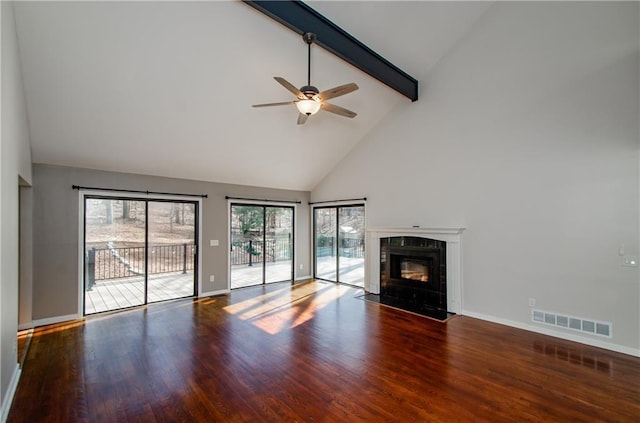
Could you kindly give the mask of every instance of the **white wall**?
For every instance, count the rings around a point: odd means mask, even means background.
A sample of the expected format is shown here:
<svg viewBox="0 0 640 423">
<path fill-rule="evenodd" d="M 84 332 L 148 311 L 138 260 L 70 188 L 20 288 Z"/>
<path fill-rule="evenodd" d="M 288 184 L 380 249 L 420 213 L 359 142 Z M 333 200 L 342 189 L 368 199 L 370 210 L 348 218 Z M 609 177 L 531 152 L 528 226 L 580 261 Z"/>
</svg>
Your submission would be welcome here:
<svg viewBox="0 0 640 423">
<path fill-rule="evenodd" d="M 420 101 L 397 108 L 312 192 L 312 201 L 367 196 L 368 226 L 437 226 L 466 227 L 463 246 L 464 264 L 463 307 L 466 313 L 519 326 L 530 325 L 529 297 L 537 299 L 537 308 L 613 323 L 613 336 L 608 345 L 631 354 L 640 354 L 640 300 L 638 267 L 622 267 L 618 249 L 623 243 L 627 254 L 638 255 L 639 233 L 639 110 L 638 3 L 496 2 L 464 39 L 421 82 Z M 572 333 L 557 330 L 555 334 L 570 338 Z"/>
<path fill-rule="evenodd" d="M 13 2 L 1 2 L 2 40 L 2 55 L 1 78 L 2 86 L 1 171 L 1 249 L 0 314 L 0 392 L 2 400 L 2 419 L 6 416 L 18 376 L 16 345 L 18 318 L 19 205 L 19 182 L 20 178 L 27 183 L 31 183 L 31 160 L 26 107 L 23 90 L 22 80 L 18 57 L 18 49 L 13 11 Z"/>
</svg>

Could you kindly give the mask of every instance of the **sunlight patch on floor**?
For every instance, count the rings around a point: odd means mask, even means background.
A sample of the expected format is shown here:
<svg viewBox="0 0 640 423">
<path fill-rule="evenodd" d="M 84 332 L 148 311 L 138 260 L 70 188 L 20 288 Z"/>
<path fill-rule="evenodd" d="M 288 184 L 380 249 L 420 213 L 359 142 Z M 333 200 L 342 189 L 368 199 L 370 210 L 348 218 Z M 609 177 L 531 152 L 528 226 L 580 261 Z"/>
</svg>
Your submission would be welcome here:
<svg viewBox="0 0 640 423">
<path fill-rule="evenodd" d="M 250 311 L 260 307 L 260 305 L 269 305 L 282 300 L 282 297 L 286 297 L 285 302 L 290 301 L 289 293 L 293 294 L 293 289 L 289 287 L 285 287 L 271 292 L 265 293 L 244 301 L 223 307 L 224 310 L 245 320 L 250 317 Z"/>
<path fill-rule="evenodd" d="M 328 283 L 328 284 L 309 283 L 292 289 L 286 288 L 252 298 L 239 303 L 224 307 L 224 310 L 242 320 L 251 322 L 256 327 L 272 335 L 276 334 L 284 330 L 294 328 L 306 322 L 315 316 L 316 312 L 351 291 L 353 289 Z"/>
</svg>

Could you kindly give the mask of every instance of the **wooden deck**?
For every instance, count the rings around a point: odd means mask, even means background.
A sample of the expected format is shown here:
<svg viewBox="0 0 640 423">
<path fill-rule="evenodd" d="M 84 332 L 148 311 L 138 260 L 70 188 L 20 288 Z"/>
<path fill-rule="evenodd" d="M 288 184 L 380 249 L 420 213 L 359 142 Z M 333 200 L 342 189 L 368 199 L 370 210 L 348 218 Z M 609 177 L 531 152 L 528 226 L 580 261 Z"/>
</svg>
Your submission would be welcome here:
<svg viewBox="0 0 640 423">
<path fill-rule="evenodd" d="M 233 289 L 258 285 L 262 284 L 263 278 L 263 268 L 262 263 L 258 263 L 251 266 L 245 264 L 241 265 L 235 265 L 231 266 L 231 273 L 230 278 L 231 284 L 230 288 Z M 266 273 L 266 282 L 270 283 L 287 281 L 291 281 L 292 275 L 292 261 L 280 261 L 273 263 L 267 263 L 265 267 Z"/>
<path fill-rule="evenodd" d="M 364 286 L 364 258 L 339 257 L 339 264 L 340 268 L 339 275 L 340 282 L 363 288 Z M 336 256 L 317 257 L 316 264 L 316 277 L 336 282 Z"/>
<path fill-rule="evenodd" d="M 85 293 L 85 315 L 144 305 L 144 277 L 130 277 L 125 278 L 106 280 L 99 280 L 91 290 Z M 194 273 L 190 271 L 185 274 L 180 272 L 150 276 L 148 293 L 149 303 L 194 296 Z M 260 263 L 252 266 L 244 265 L 231 266 L 231 289 L 254 286 L 262 284 L 263 271 Z M 356 258 L 340 258 L 340 276 L 341 282 L 360 287 L 364 287 L 364 259 Z M 266 279 L 267 283 L 291 281 L 291 273 L 292 265 L 290 261 L 283 261 L 274 263 L 266 263 Z M 322 257 L 317 260 L 317 266 L 316 275 L 320 278 L 334 281 L 336 277 L 335 266 L 335 257 Z"/>
<path fill-rule="evenodd" d="M 131 277 L 97 281 L 90 291 L 85 291 L 85 314 L 91 314 L 136 306 L 144 304 L 144 277 Z M 150 275 L 149 279 L 148 294 L 149 302 L 156 302 L 193 296 L 195 291 L 194 286 L 194 275 L 191 270 L 186 273 L 180 272 L 156 275 Z"/>
<path fill-rule="evenodd" d="M 234 265 L 231 269 L 231 289 L 260 285 L 262 283 L 263 275 L 262 265 L 259 263 L 252 266 L 244 265 Z M 364 286 L 364 258 L 356 258 L 340 257 L 340 282 L 363 288 Z M 281 261 L 283 262 L 266 263 L 266 282 L 271 283 L 291 280 L 291 261 Z M 316 262 L 316 276 L 321 279 L 336 281 L 336 260 L 335 256 L 319 257 Z"/>
<path fill-rule="evenodd" d="M 629 356 L 462 316 L 443 323 L 358 299 L 362 290 L 333 283 L 312 282 L 300 285 L 275 284 L 232 291 L 230 295 L 146 306 L 128 312 L 94 316 L 83 320 L 35 329 L 9 416 L 9 422 L 353 422 L 636 422 L 640 413 L 640 358 Z"/>
<path fill-rule="evenodd" d="M 85 296 L 85 312 L 88 315 L 108 311 L 144 305 L 144 277 L 130 277 L 107 280 L 99 280 Z M 149 303 L 194 296 L 194 276 L 191 270 L 184 274 L 180 272 L 150 276 L 148 293 Z M 262 279 L 262 265 L 249 266 L 245 265 L 232 266 L 232 288 L 240 288 L 258 285 Z M 266 269 L 268 283 L 287 281 L 291 281 L 291 261 L 287 262 L 267 263 Z"/>
</svg>

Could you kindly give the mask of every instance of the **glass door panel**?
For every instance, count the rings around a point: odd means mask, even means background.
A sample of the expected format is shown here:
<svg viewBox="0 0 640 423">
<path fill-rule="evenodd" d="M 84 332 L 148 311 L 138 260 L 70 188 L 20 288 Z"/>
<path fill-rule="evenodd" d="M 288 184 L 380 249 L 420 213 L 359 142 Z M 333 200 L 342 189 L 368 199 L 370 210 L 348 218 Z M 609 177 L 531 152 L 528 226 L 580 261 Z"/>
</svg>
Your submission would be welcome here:
<svg viewBox="0 0 640 423">
<path fill-rule="evenodd" d="M 145 242 L 146 208 L 145 201 L 137 201 L 121 199 L 97 198 L 85 198 L 85 243 L 84 248 L 85 266 L 85 298 L 84 305 L 86 314 L 91 314 L 145 304 L 145 259 L 146 251 Z"/>
<path fill-rule="evenodd" d="M 265 212 L 265 247 L 265 283 L 288 281 L 293 280 L 293 208 L 287 207 L 266 207 Z"/>
<path fill-rule="evenodd" d="M 263 206 L 241 205 L 233 204 L 231 208 L 231 247 L 230 256 L 231 272 L 230 283 L 232 289 L 237 288 L 262 284 L 264 279 L 263 255 L 264 237 L 264 220 L 265 210 Z"/>
<path fill-rule="evenodd" d="M 85 288 L 84 315 L 142 305 L 152 302 L 191 296 L 195 295 L 197 262 L 196 225 L 198 211 L 196 202 L 171 202 L 120 198 L 92 197 L 86 196 L 85 201 L 84 225 L 84 254 L 85 258 L 84 283 Z"/>
<path fill-rule="evenodd" d="M 148 201 L 148 259 L 147 263 L 148 273 L 147 298 L 148 302 L 153 302 L 193 296 L 195 292 L 196 232 L 196 203 L 189 202 Z"/>
<path fill-rule="evenodd" d="M 338 281 L 344 283 L 364 287 L 364 233 L 365 229 L 364 214 L 364 206 L 338 207 L 338 263 L 339 267 L 338 276 Z"/>
<path fill-rule="evenodd" d="M 364 250 L 365 210 L 364 205 L 351 205 L 347 206 L 318 207 L 314 209 L 314 243 L 315 277 L 321 279 L 364 287 Z"/>
<path fill-rule="evenodd" d="M 231 249 L 230 253 L 231 275 L 230 280 L 232 289 L 274 282 L 291 281 L 293 277 L 293 248 L 294 208 L 243 204 L 231 204 Z"/>
<path fill-rule="evenodd" d="M 337 282 L 337 217 L 336 208 L 316 208 L 314 210 L 315 270 L 315 277 L 318 278 Z"/>
</svg>

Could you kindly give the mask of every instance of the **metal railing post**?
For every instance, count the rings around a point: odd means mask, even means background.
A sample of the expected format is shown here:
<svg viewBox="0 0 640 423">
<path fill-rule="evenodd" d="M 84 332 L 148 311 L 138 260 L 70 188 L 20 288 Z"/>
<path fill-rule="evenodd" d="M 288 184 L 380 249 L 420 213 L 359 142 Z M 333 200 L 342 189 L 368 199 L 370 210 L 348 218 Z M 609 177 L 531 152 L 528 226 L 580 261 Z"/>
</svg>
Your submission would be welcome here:
<svg viewBox="0 0 640 423">
<path fill-rule="evenodd" d="M 87 267 L 87 291 L 91 291 L 93 286 L 95 285 L 95 248 L 92 247 L 88 252 Z"/>
<path fill-rule="evenodd" d="M 186 271 L 187 265 L 187 243 L 184 243 L 183 246 L 183 272 L 181 273 L 185 274 L 188 272 Z"/>
<path fill-rule="evenodd" d="M 249 252 L 248 250 L 249 256 L 249 262 L 248 266 L 252 266 L 253 247 L 252 246 L 253 242 L 251 239 L 249 242 Z"/>
</svg>

